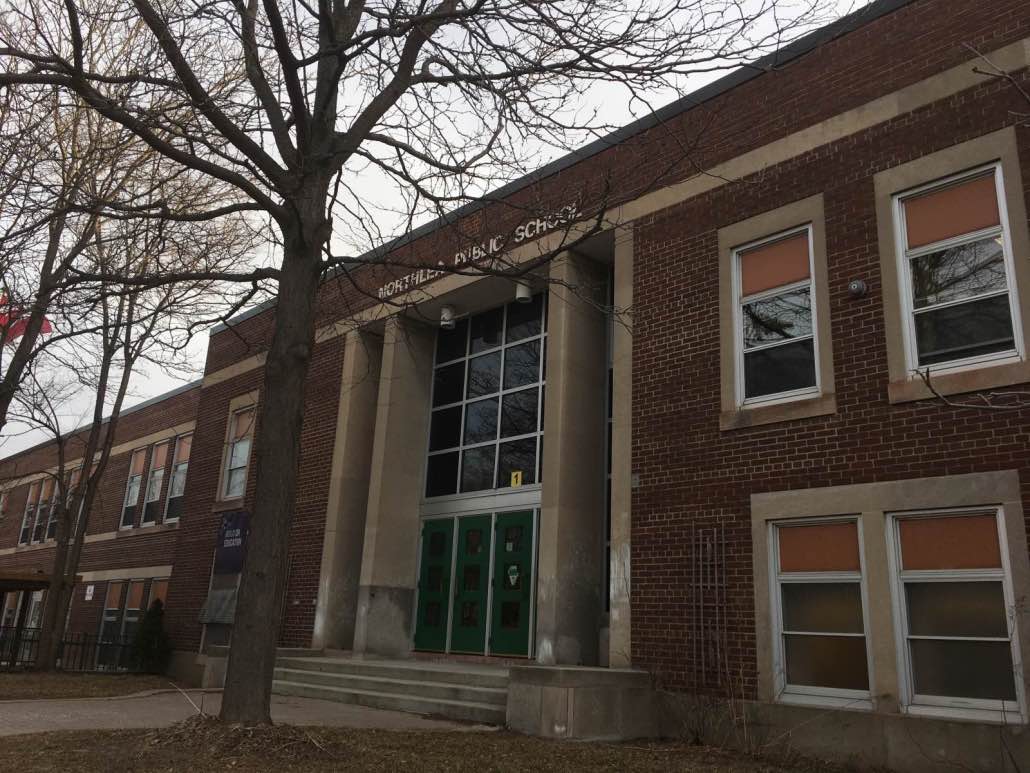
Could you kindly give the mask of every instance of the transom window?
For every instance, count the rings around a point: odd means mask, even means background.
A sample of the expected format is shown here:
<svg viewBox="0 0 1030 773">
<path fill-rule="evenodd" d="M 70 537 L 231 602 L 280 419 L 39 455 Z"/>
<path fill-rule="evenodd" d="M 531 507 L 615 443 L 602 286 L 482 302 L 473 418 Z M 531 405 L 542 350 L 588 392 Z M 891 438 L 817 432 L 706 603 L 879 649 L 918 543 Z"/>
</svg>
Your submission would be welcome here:
<svg viewBox="0 0 1030 773">
<path fill-rule="evenodd" d="M 906 344 L 910 368 L 937 367 L 1014 356 L 1018 352 L 1013 315 L 1011 251 L 1008 245 L 1003 197 L 999 195 L 1001 184 L 1001 165 L 996 165 L 937 182 L 895 197 L 901 263 L 902 300 L 906 315 Z"/>
<path fill-rule="evenodd" d="M 813 700 L 839 699 L 844 704 L 867 703 L 870 697 L 862 563 L 857 519 L 780 523 L 773 527 L 774 607 L 777 693 L 780 698 L 801 702 Z"/>
<path fill-rule="evenodd" d="M 743 404 L 808 395 L 817 391 L 816 343 L 812 281 L 811 227 L 803 226 L 734 249 L 734 295 L 737 300 L 736 350 L 738 382 L 737 386 L 738 402 Z"/>
<path fill-rule="evenodd" d="M 440 330 L 437 337 L 425 495 L 429 498 L 539 482 L 543 407 L 544 362 L 546 313 L 544 295 L 538 294 L 528 303 L 512 303 L 458 321 L 453 330 Z"/>
</svg>

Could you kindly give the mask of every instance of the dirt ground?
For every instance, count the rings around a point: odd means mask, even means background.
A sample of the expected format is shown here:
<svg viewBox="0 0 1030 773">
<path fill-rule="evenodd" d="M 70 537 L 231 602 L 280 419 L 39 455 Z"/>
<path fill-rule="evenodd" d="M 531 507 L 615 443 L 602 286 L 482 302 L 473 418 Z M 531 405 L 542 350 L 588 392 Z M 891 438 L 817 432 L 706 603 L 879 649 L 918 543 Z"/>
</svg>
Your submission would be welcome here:
<svg viewBox="0 0 1030 773">
<path fill-rule="evenodd" d="M 0 701 L 17 700 L 72 698 L 96 698 L 126 695 L 142 691 L 174 688 L 173 684 L 167 677 L 129 674 L 88 674 L 19 672 L 15 673 L 0 673 Z"/>
<path fill-rule="evenodd" d="M 10 738 L 0 740 L 0 770 L 98 773 L 112 771 L 244 771 L 285 773 L 291 771 L 400 771 L 405 772 L 442 771 L 591 771 L 680 771 L 694 773 L 778 773 L 838 770 L 809 762 L 790 764 L 764 762 L 705 747 L 663 743 L 616 744 L 552 742 L 499 731 L 478 733 L 381 731 L 280 726 L 252 731 L 199 717 L 162 730 L 56 732 Z"/>
</svg>

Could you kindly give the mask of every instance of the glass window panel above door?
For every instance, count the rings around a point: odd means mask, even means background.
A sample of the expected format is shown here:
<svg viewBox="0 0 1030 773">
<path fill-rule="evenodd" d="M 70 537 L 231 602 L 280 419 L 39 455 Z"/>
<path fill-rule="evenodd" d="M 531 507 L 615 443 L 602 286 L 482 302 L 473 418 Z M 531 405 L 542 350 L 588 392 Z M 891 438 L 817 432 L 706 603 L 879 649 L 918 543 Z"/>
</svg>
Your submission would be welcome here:
<svg viewBox="0 0 1030 773">
<path fill-rule="evenodd" d="M 447 453 L 432 455 L 428 458 L 426 482 L 426 497 L 431 497 L 455 494 L 457 492 L 458 482 L 459 451 L 455 451 Z"/>
<path fill-rule="evenodd" d="M 448 330 L 440 328 L 437 334 L 436 361 L 439 364 L 465 357 L 467 352 L 468 326 L 468 319 L 456 320 L 454 329 Z"/>
<path fill-rule="evenodd" d="M 497 412 L 498 402 L 497 398 L 489 398 L 466 404 L 464 444 L 473 444 L 496 439 L 497 429 Z"/>
<path fill-rule="evenodd" d="M 535 437 L 500 444 L 499 451 L 497 489 L 511 486 L 512 473 L 520 472 L 522 485 L 528 485 L 536 482 L 536 451 L 537 439 Z"/>
<path fill-rule="evenodd" d="M 532 388 L 516 392 L 508 393 L 502 396 L 501 407 L 501 421 L 500 434 L 502 438 L 535 433 L 538 425 L 538 389 Z"/>
<path fill-rule="evenodd" d="M 468 369 L 468 381 L 466 393 L 466 397 L 473 398 L 496 393 L 500 388 L 501 352 L 497 351 L 470 359 Z"/>
<path fill-rule="evenodd" d="M 493 480 L 495 451 L 496 445 L 485 446 L 466 449 L 463 454 L 462 469 L 462 482 L 461 489 L 463 493 L 488 489 L 492 488 Z"/>
<path fill-rule="evenodd" d="M 538 294 L 533 296 L 532 300 L 529 304 L 513 303 L 508 304 L 508 308 L 506 332 L 506 341 L 510 343 L 534 336 L 539 335 L 542 329 L 543 305 L 543 294 Z"/>
<path fill-rule="evenodd" d="M 500 346 L 502 342 L 501 339 L 504 322 L 504 307 L 499 307 L 471 317 L 470 353 L 473 354 Z"/>
<path fill-rule="evenodd" d="M 437 368 L 434 375 L 433 406 L 440 406 L 460 402 L 464 392 L 465 368 L 465 361 Z"/>
<path fill-rule="evenodd" d="M 537 382 L 540 376 L 541 348 L 539 340 L 534 340 L 510 347 L 505 351 L 504 378 L 504 389 L 511 389 Z"/>
<path fill-rule="evenodd" d="M 458 447 L 461 441 L 462 407 L 458 405 L 453 407 L 441 409 L 433 412 L 431 422 L 429 451 L 435 451 Z"/>
</svg>

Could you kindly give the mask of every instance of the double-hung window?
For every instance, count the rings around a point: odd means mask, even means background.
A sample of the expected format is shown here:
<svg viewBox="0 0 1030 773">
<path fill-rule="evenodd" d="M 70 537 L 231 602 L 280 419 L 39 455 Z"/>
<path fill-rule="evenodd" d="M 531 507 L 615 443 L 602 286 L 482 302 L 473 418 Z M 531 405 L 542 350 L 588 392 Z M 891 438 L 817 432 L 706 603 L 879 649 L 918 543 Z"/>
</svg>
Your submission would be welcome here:
<svg viewBox="0 0 1030 773">
<path fill-rule="evenodd" d="M 936 369 L 1016 357 L 1020 350 L 1013 285 L 1013 268 L 1004 201 L 1000 164 L 993 165 L 930 184 L 894 197 L 896 223 L 907 360 L 909 369 Z"/>
<path fill-rule="evenodd" d="M 249 461 L 254 430 L 255 408 L 251 406 L 234 412 L 231 417 L 222 490 L 223 498 L 228 499 L 241 497 L 245 494 Z"/>
<path fill-rule="evenodd" d="M 929 714 L 963 714 L 971 718 L 1017 718 L 1021 716 L 1018 688 L 1019 660 L 1014 628 L 1016 604 L 1007 565 L 1000 509 L 896 515 L 891 518 L 891 557 L 896 626 L 899 633 L 899 663 L 902 676 L 902 702 L 910 712 Z"/>
<path fill-rule="evenodd" d="M 34 481 L 29 487 L 19 537 L 19 545 L 25 545 L 30 542 L 32 534 L 32 530 L 36 509 L 40 494 L 41 481 Z"/>
<path fill-rule="evenodd" d="M 869 707 L 870 698 L 865 599 L 858 519 L 819 519 L 776 523 L 772 524 L 771 555 L 773 607 L 776 693 L 781 701 L 810 702 Z"/>
<path fill-rule="evenodd" d="M 171 479 L 169 484 L 165 518 L 165 522 L 178 521 L 181 513 L 192 442 L 192 435 L 184 435 L 177 438 L 173 457 Z"/>
<path fill-rule="evenodd" d="M 144 509 L 141 521 L 142 525 L 149 525 L 156 522 L 159 513 L 161 496 L 170 445 L 170 440 L 154 445 L 151 456 L 150 471 L 148 477 Z"/>
<path fill-rule="evenodd" d="M 120 528 L 131 528 L 135 525 L 136 509 L 139 499 L 145 469 L 146 455 L 146 448 L 133 451 L 130 461 L 129 477 L 127 481 L 122 515 L 120 524 Z"/>
<path fill-rule="evenodd" d="M 817 346 L 812 272 L 812 226 L 802 226 L 737 248 L 733 251 L 737 374 L 736 388 L 738 404 L 745 405 L 807 396 L 818 392 Z"/>
<path fill-rule="evenodd" d="M 37 506 L 32 539 L 33 543 L 43 542 L 47 537 L 48 526 L 55 503 L 55 478 L 47 477 L 42 483 L 40 497 Z"/>
</svg>

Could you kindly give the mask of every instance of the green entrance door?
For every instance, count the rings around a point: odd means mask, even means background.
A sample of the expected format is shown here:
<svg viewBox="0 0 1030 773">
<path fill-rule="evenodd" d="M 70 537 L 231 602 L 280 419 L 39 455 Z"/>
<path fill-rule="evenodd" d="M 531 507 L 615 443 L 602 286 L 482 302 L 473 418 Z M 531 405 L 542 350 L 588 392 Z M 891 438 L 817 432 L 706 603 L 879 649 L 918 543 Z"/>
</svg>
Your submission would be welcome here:
<svg viewBox="0 0 1030 773">
<path fill-rule="evenodd" d="M 490 654 L 503 655 L 527 656 L 529 652 L 529 632 L 531 597 L 534 585 L 532 576 L 533 528 L 533 511 L 497 514 L 494 544 L 494 568 Z"/>
<path fill-rule="evenodd" d="M 454 520 L 447 519 L 424 521 L 422 537 L 422 552 L 420 573 L 415 648 L 419 650 L 444 652 L 446 648 L 448 613 L 449 609 Z"/>
<path fill-rule="evenodd" d="M 480 516 L 462 517 L 458 519 L 458 533 L 457 554 L 455 558 L 455 588 L 450 652 L 482 654 L 485 650 L 487 606 L 489 574 L 491 516 Z"/>
</svg>

